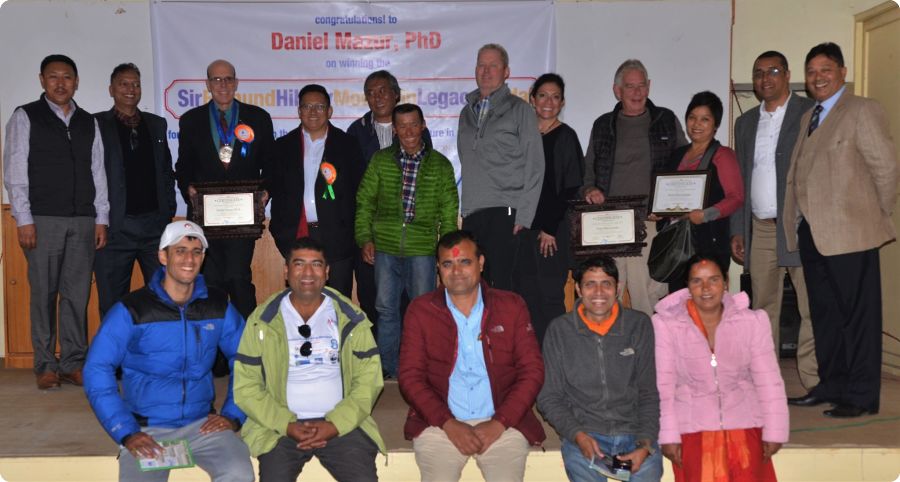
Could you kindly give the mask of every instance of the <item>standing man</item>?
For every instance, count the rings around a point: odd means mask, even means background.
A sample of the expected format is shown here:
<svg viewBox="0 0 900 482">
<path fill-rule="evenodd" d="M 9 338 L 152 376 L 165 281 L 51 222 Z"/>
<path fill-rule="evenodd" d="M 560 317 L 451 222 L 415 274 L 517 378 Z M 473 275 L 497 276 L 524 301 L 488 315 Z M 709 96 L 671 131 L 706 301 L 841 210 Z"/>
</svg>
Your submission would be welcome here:
<svg viewBox="0 0 900 482">
<path fill-rule="evenodd" d="M 461 111 L 457 141 L 462 173 L 461 212 L 463 219 L 463 229 L 470 231 L 478 238 L 488 260 L 484 279 L 494 288 L 512 290 L 512 277 L 517 251 L 517 234 L 524 227 L 531 226 L 539 200 L 544 174 L 544 158 L 542 141 L 533 108 L 524 100 L 513 95 L 505 82 L 510 74 L 508 52 L 499 44 L 487 44 L 479 48 L 475 73 L 477 88 L 466 96 L 466 104 Z"/>
<path fill-rule="evenodd" d="M 294 241 L 285 262 L 284 276 L 290 288 L 270 297 L 250 318 L 240 344 L 235 371 L 235 400 L 249 416 L 243 434 L 253 455 L 258 457 L 261 482 L 294 481 L 307 463 L 314 455 L 337 481 L 377 481 L 375 458 L 378 452 L 387 453 L 371 413 L 383 385 L 378 351 L 371 333 L 371 324 L 362 311 L 334 289 L 324 287 L 330 271 L 322 244 L 307 237 Z"/>
<path fill-rule="evenodd" d="M 670 109 L 655 106 L 649 99 L 650 81 L 646 69 L 640 60 L 630 59 L 622 63 L 615 73 L 613 91 L 618 102 L 612 111 L 600 116 L 593 125 L 585 157 L 585 198 L 590 203 L 600 205 L 609 197 L 640 195 L 650 196 L 653 172 L 663 169 L 674 149 L 687 143 L 677 116 Z M 667 294 L 669 287 L 650 278 L 647 263 L 651 244 L 656 235 L 655 222 L 645 222 L 647 236 L 640 257 L 615 257 L 619 274 L 619 298 L 628 289 L 632 308 L 651 316 L 657 301 Z"/>
<path fill-rule="evenodd" d="M 351 296 L 353 280 L 353 268 L 358 249 L 354 239 L 354 224 L 357 188 L 364 169 L 364 163 L 357 143 L 343 131 L 331 124 L 329 120 L 333 112 L 329 94 L 323 86 L 316 84 L 303 86 L 299 93 L 299 109 L 300 125 L 276 141 L 273 159 L 273 174 L 270 180 L 273 201 L 269 228 L 283 257 L 288 260 L 295 240 L 308 236 L 328 247 L 325 254 L 329 267 L 328 285 L 336 289 L 347 297 Z"/>
<path fill-rule="evenodd" d="M 392 115 L 394 107 L 398 104 L 401 98 L 401 89 L 395 76 L 386 70 L 378 70 L 368 75 L 364 83 L 364 94 L 370 110 L 350 125 L 346 133 L 356 139 L 360 147 L 365 165 L 369 164 L 375 152 L 397 144 L 397 137 L 393 127 Z M 373 324 L 378 325 L 378 319 L 376 307 L 376 292 L 374 266 L 363 260 L 362 251 L 355 261 L 355 271 L 357 286 L 357 297 L 361 306 Z M 430 149 L 432 145 L 429 130 L 425 128 L 422 135 L 426 146 Z"/>
<path fill-rule="evenodd" d="M 356 241 L 362 248 L 363 262 L 374 265 L 377 286 L 376 307 L 379 313 L 378 344 L 386 377 L 396 378 L 401 330 L 401 294 L 405 291 L 410 300 L 435 289 L 434 245 L 440 236 L 457 229 L 458 198 L 453 167 L 446 157 L 426 145 L 423 133 L 426 128 L 423 114 L 419 106 L 412 104 L 401 104 L 394 109 L 393 124 L 400 144 L 376 152 L 364 175 L 357 194 Z"/>
<path fill-rule="evenodd" d="M 579 299 L 574 310 L 555 319 L 549 326 L 543 346 L 543 353 L 546 370 L 544 384 L 538 399 L 538 407 L 546 419 L 557 431 L 562 441 L 561 451 L 567 475 L 571 481 L 605 481 L 604 477 L 590 467 L 591 461 L 622 454 L 617 458 L 632 462 L 632 482 L 659 482 L 663 471 L 662 462 L 657 443 L 659 428 L 659 397 L 656 381 L 654 332 L 651 321 L 646 314 L 622 307 L 617 302 L 618 273 L 615 261 L 606 255 L 582 261 L 573 274 Z"/>
<path fill-rule="evenodd" d="M 789 399 L 789 404 L 807 406 L 831 402 L 834 407 L 824 412 L 826 416 L 843 418 L 878 413 L 880 396 L 882 311 L 879 248 L 897 237 L 891 217 L 896 203 L 898 170 L 895 146 L 891 140 L 885 112 L 877 102 L 847 93 L 845 83 L 846 69 L 840 47 L 830 42 L 814 46 L 806 56 L 806 88 L 817 103 L 812 111 L 803 116 L 788 175 L 783 216 L 788 251 L 799 249 L 808 291 L 820 382 L 803 397 Z"/>
<path fill-rule="evenodd" d="M 190 110 L 183 115 L 179 123 L 179 153 L 175 168 L 178 186 L 188 207 L 187 218 L 192 218 L 191 195 L 197 193 L 192 184 L 199 182 L 253 180 L 265 179 L 274 136 L 271 117 L 264 109 L 235 100 L 235 94 L 239 85 L 234 66 L 226 60 L 215 60 L 208 67 L 206 85 L 212 97 L 209 103 Z M 203 272 L 209 285 L 219 287 L 227 292 L 232 302 L 245 319 L 256 306 L 255 288 L 252 282 L 251 265 L 256 239 L 243 238 L 211 240 Z M 268 190 L 267 184 L 263 182 L 263 189 Z M 263 203 L 269 199 L 266 192 Z"/>
<path fill-rule="evenodd" d="M 788 252 L 785 245 L 783 218 L 779 215 L 784 205 L 785 182 L 790 165 L 790 157 L 799 132 L 801 115 L 813 107 L 814 101 L 791 93 L 788 60 L 778 51 L 766 51 L 755 60 L 752 74 L 755 93 L 762 101 L 758 109 L 752 109 L 738 118 L 735 124 L 735 144 L 739 166 L 744 183 L 745 203 L 731 216 L 732 254 L 736 260 L 743 263 L 745 273 L 750 272 L 753 297 L 753 308 L 765 310 L 771 322 L 777 357 L 780 347 L 780 319 L 785 272 L 789 274 L 797 297 L 797 303 L 801 318 L 797 347 L 797 365 L 802 385 L 808 390 L 818 385 L 817 367 L 806 285 L 798 251 Z"/>
<path fill-rule="evenodd" d="M 444 286 L 412 301 L 404 321 L 402 348 L 399 364 L 399 387 L 410 408 L 404 429 L 405 438 L 413 440 L 413 446 L 422 481 L 457 481 L 469 457 L 474 457 L 486 481 L 523 481 L 529 445 L 539 445 L 545 438 L 544 430 L 531 409 L 544 381 L 544 366 L 525 302 L 517 294 L 493 288 L 480 280 L 485 260 L 472 234 L 465 231 L 455 231 L 442 236 L 437 247 L 438 269 Z"/>
<path fill-rule="evenodd" d="M 103 146 L 97 122 L 73 101 L 79 82 L 76 64 L 67 56 L 55 54 L 43 58 L 40 67 L 39 80 L 44 92 L 37 101 L 18 107 L 9 120 L 6 134 L 7 144 L 4 154 L 4 184 L 10 199 L 12 216 L 16 219 L 18 241 L 27 259 L 30 290 L 30 319 L 36 381 L 39 389 L 59 388 L 61 382 L 82 386 L 82 369 L 87 351 L 86 314 L 95 250 L 103 248 L 106 243 L 109 208 Z M 59 328 L 60 359 L 56 359 L 57 321 Z"/>
<path fill-rule="evenodd" d="M 142 288 L 127 295 L 111 308 L 93 341 L 85 368 L 85 391 L 93 411 L 106 432 L 119 446 L 119 481 L 166 481 L 169 471 L 141 472 L 138 464 L 140 459 L 155 458 L 163 452 L 162 441 L 186 439 L 196 464 L 209 474 L 214 482 L 253 482 L 254 476 L 247 447 L 236 434 L 246 417 L 233 402 L 230 382 L 220 415 L 214 411 L 215 393 L 212 370 L 218 348 L 233 362 L 245 322 L 221 290 L 206 285 L 204 277 L 199 275 L 208 243 L 200 227 L 191 221 L 176 221 L 166 227 L 159 241 L 158 259 L 162 266 Z M 122 372 L 121 391 L 116 378 L 117 368 Z"/>
<path fill-rule="evenodd" d="M 166 139 L 167 126 L 164 118 L 138 110 L 138 105 L 141 99 L 141 78 L 139 68 L 132 63 L 124 63 L 115 67 L 110 77 L 109 93 L 115 104 L 109 111 L 96 114 L 103 140 L 110 206 L 110 223 L 107 246 L 97 252 L 94 265 L 101 318 L 120 299 L 129 292 L 134 262 L 138 261 L 146 284 L 159 267 L 157 244 L 164 229 L 175 214 L 176 206 L 171 154 Z"/>
</svg>

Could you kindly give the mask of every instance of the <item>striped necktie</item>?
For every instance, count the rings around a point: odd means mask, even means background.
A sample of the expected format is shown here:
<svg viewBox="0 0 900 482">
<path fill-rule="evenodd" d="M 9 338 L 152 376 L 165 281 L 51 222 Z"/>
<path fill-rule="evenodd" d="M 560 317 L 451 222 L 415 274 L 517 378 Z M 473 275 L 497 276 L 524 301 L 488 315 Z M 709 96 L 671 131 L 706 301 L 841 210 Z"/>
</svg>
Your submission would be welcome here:
<svg viewBox="0 0 900 482">
<path fill-rule="evenodd" d="M 808 129 L 808 136 L 810 136 L 817 128 L 819 124 L 820 114 L 823 109 L 822 105 L 816 105 L 813 110 L 810 122 Z"/>
</svg>

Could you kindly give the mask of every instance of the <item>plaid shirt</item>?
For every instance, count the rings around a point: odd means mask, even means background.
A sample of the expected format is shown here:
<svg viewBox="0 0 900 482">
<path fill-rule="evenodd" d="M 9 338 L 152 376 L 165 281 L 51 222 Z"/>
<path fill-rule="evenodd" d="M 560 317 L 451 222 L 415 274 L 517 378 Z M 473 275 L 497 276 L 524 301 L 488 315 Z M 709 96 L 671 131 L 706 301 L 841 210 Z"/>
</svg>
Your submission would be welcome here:
<svg viewBox="0 0 900 482">
<path fill-rule="evenodd" d="M 420 165 L 425 153 L 424 143 L 422 147 L 415 155 L 409 155 L 401 146 L 400 153 L 400 164 L 402 176 L 401 199 L 404 211 L 404 222 L 408 223 L 412 222 L 415 216 L 415 203 L 416 181 L 417 176 Z"/>
</svg>

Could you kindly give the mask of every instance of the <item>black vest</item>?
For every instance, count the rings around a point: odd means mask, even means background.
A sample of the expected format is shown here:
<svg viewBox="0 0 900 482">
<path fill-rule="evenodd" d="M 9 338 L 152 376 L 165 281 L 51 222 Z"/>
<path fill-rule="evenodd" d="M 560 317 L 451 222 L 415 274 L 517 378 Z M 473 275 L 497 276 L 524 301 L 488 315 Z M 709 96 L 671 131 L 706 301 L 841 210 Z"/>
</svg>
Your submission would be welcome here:
<svg viewBox="0 0 900 482">
<path fill-rule="evenodd" d="M 43 95 L 41 99 L 21 107 L 29 117 L 30 129 L 28 169 L 30 210 L 33 215 L 52 216 L 97 216 L 94 204 L 95 188 L 91 168 L 91 155 L 95 132 L 94 121 L 91 115 L 77 106 L 68 126 L 52 111 Z"/>
</svg>

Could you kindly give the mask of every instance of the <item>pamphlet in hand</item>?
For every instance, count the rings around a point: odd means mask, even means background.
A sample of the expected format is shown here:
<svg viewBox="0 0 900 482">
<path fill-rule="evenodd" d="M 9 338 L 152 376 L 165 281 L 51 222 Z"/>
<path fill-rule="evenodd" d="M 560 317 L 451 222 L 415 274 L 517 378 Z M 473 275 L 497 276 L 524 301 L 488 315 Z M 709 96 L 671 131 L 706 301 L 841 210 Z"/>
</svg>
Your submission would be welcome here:
<svg viewBox="0 0 900 482">
<path fill-rule="evenodd" d="M 141 471 L 151 471 L 176 469 L 193 467 L 195 465 L 188 440 L 184 439 L 177 439 L 175 440 L 162 440 L 157 442 L 164 448 L 163 453 L 154 458 L 139 458 L 138 463 Z"/>
<path fill-rule="evenodd" d="M 617 457 L 605 457 L 595 462 L 595 458 L 592 457 L 589 468 L 608 478 L 620 481 L 629 481 L 631 473 L 631 462 L 622 460 Z"/>
</svg>

